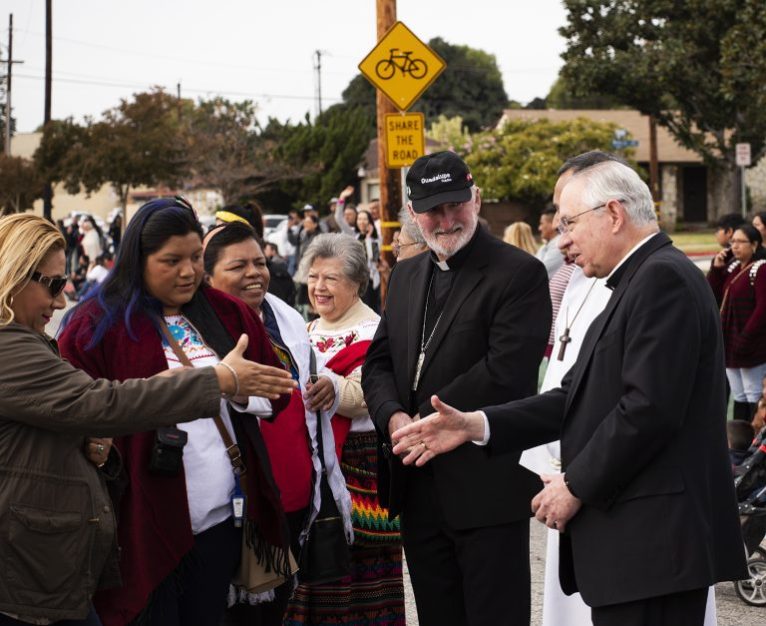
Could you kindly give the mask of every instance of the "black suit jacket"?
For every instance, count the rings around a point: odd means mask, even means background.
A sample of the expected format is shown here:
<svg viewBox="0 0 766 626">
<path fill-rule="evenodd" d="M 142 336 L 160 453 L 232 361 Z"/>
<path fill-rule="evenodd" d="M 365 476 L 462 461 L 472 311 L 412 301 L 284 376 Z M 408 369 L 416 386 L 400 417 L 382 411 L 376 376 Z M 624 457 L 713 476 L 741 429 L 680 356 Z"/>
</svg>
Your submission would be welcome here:
<svg viewBox="0 0 766 626">
<path fill-rule="evenodd" d="M 561 538 L 560 579 L 566 593 L 579 590 L 589 606 L 602 606 L 704 587 L 721 580 L 737 579 L 744 575 L 744 561 L 726 441 L 723 344 L 717 306 L 703 274 L 660 233 L 637 250 L 618 271 L 621 277 L 604 312 L 593 322 L 583 342 L 579 358 L 559 388 L 528 400 L 485 409 L 490 423 L 490 452 L 502 454 L 519 446 L 526 447 L 561 437 L 562 465 L 573 492 L 584 504 Z"/>
<path fill-rule="evenodd" d="M 515 247 L 507 245 L 479 228 L 457 275 L 425 359 L 415 403 L 421 417 L 433 412 L 429 397 L 437 393 L 442 400 L 463 410 L 489 402 L 498 403 L 535 394 L 539 364 L 544 353 L 551 322 L 551 308 L 546 271 L 538 260 Z M 366 402 L 382 441 L 389 442 L 388 421 L 395 410 L 411 411 L 410 391 L 419 351 L 425 303 L 431 272 L 436 270 L 428 254 L 397 263 L 391 277 L 386 308 L 364 364 L 362 383 Z M 541 486 L 537 477 L 518 465 L 519 452 L 490 456 L 486 450 L 469 443 L 432 462 L 437 490 L 447 520 L 454 528 L 471 528 L 505 523 L 530 516 L 530 499 Z M 379 464 L 379 496 L 389 507 L 392 518 L 402 509 L 409 473 L 423 469 L 404 468 L 398 457 Z M 504 492 L 510 486 L 511 496 Z"/>
</svg>

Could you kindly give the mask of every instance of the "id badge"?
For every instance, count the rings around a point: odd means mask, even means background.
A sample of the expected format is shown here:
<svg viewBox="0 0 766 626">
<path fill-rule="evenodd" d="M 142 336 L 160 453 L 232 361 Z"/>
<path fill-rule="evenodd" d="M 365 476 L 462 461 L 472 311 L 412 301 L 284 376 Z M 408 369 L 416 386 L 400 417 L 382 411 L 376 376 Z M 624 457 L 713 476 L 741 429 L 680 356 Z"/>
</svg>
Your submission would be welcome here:
<svg viewBox="0 0 766 626">
<path fill-rule="evenodd" d="M 241 487 L 239 476 L 235 475 L 235 488 L 231 499 L 232 509 L 232 513 L 235 527 L 239 528 L 243 526 L 245 511 L 245 505 L 246 499 Z"/>
</svg>

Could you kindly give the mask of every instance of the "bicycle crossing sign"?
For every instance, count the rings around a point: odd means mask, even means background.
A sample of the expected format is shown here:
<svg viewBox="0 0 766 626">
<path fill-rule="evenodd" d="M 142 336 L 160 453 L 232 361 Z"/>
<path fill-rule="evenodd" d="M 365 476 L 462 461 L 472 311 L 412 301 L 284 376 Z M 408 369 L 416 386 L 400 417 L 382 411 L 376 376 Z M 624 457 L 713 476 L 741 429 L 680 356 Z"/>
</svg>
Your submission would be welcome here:
<svg viewBox="0 0 766 626">
<path fill-rule="evenodd" d="M 446 67 L 446 63 L 428 46 L 424 43 L 406 26 L 398 20 L 389 30 L 372 50 L 358 66 L 361 72 L 372 84 L 386 95 L 400 111 L 407 111 Z"/>
</svg>

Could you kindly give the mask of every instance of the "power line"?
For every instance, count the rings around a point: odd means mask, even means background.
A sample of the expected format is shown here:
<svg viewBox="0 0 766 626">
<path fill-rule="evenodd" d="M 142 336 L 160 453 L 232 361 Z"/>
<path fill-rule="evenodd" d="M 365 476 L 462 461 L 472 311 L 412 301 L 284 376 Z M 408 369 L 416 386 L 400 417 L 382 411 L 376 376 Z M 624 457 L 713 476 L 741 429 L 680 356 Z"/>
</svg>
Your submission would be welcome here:
<svg viewBox="0 0 766 626">
<path fill-rule="evenodd" d="M 190 92 L 198 94 L 223 93 L 233 96 L 266 99 L 303 100 L 315 100 L 315 96 L 305 96 L 290 94 L 276 94 L 243 92 L 223 89 L 195 88 L 184 86 L 184 92 Z M 143 83 L 136 83 L 88 80 L 72 78 L 54 78 L 54 82 L 114 88 L 147 89 L 154 85 Z M 15 77 L 33 80 L 44 80 L 44 76 L 39 76 L 24 74 L 16 74 Z M 330 101 L 337 102 L 341 102 L 342 98 L 329 98 Z"/>
</svg>

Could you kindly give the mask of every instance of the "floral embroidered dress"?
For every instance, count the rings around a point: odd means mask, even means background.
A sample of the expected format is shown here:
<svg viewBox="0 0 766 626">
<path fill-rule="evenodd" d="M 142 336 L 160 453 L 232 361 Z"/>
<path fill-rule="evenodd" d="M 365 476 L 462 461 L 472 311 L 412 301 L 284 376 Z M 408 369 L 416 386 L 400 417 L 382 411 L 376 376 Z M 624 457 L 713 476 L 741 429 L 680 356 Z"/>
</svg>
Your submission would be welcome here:
<svg viewBox="0 0 766 626">
<path fill-rule="evenodd" d="M 354 541 L 351 552 L 351 575 L 340 582 L 320 585 L 299 585 L 290 604 L 284 625 L 311 624 L 315 626 L 334 624 L 404 625 L 405 617 L 402 572 L 402 551 L 398 520 L 390 523 L 387 510 L 380 505 L 377 496 L 377 436 L 364 401 L 361 386 L 361 370 L 367 350 L 379 323 L 379 316 L 361 301 L 357 301 L 339 320 L 332 322 L 320 319 L 311 322 L 308 327 L 310 340 L 316 351 L 327 359 L 327 366 L 338 374 L 339 406 L 332 422 L 338 456 L 351 498 Z"/>
</svg>

